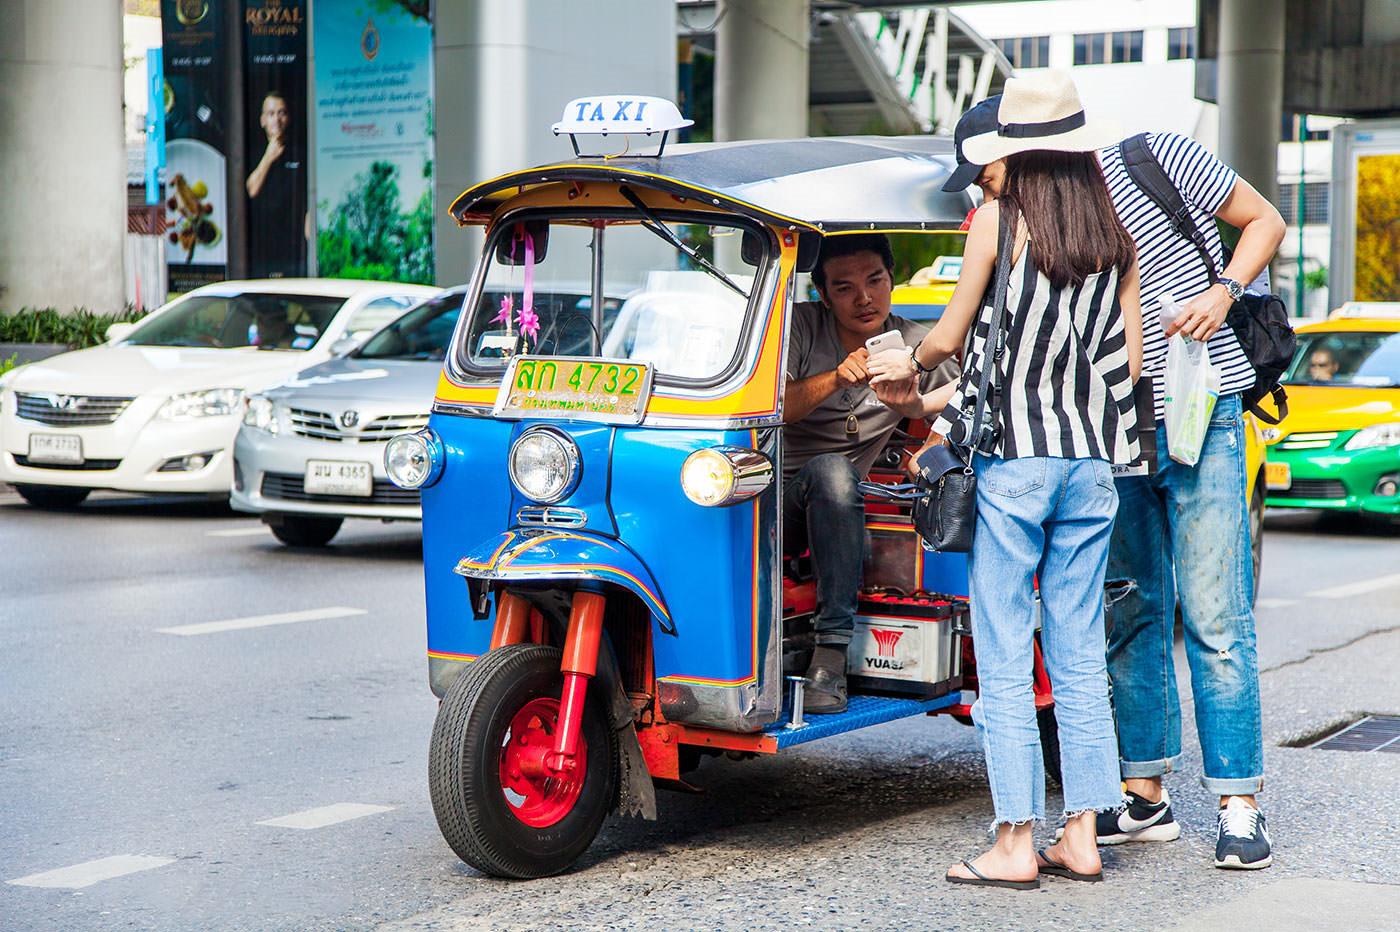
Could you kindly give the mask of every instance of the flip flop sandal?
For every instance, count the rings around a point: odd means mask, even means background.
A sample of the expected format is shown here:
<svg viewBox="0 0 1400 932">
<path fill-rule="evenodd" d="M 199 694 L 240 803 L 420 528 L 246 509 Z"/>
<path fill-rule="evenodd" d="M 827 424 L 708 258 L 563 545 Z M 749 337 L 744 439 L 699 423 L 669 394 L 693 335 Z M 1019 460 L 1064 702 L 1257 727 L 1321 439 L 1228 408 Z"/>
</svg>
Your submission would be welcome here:
<svg viewBox="0 0 1400 932">
<path fill-rule="evenodd" d="M 1093 874 L 1088 874 L 1077 872 L 1051 858 L 1047 853 L 1046 849 L 1039 849 L 1037 855 L 1046 863 L 1038 866 L 1039 873 L 1054 876 L 1061 877 L 1080 882 L 1095 883 L 1103 881 L 1103 870 Z"/>
<path fill-rule="evenodd" d="M 945 875 L 945 880 L 951 883 L 1002 888 L 1020 890 L 1031 890 L 1040 888 L 1040 881 L 1038 877 L 1028 881 L 1020 881 L 990 878 L 983 874 L 965 859 L 960 862 L 975 876 L 971 878 L 958 877 L 949 873 Z"/>
</svg>

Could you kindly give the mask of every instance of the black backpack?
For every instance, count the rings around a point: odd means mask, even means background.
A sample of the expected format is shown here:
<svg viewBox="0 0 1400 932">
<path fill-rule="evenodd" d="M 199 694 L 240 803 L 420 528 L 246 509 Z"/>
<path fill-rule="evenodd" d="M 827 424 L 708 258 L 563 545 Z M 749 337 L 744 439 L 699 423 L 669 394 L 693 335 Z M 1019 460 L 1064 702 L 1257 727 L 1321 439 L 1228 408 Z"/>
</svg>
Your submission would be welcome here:
<svg viewBox="0 0 1400 932">
<path fill-rule="evenodd" d="M 1226 320 L 1255 372 L 1255 384 L 1241 393 L 1243 406 L 1268 424 L 1278 424 L 1288 413 L 1286 393 L 1278 381 L 1291 363 L 1296 347 L 1296 339 L 1284 302 L 1275 294 L 1259 295 L 1245 293 L 1228 311 Z M 1195 247 L 1207 269 L 1213 285 L 1219 277 L 1204 237 L 1197 227 L 1183 198 L 1149 148 L 1145 134 L 1139 134 L 1123 141 L 1119 147 L 1124 166 L 1133 182 L 1169 217 L 1173 230 Z M 1279 413 L 1275 416 L 1259 408 L 1257 403 L 1267 396 L 1272 397 Z"/>
</svg>

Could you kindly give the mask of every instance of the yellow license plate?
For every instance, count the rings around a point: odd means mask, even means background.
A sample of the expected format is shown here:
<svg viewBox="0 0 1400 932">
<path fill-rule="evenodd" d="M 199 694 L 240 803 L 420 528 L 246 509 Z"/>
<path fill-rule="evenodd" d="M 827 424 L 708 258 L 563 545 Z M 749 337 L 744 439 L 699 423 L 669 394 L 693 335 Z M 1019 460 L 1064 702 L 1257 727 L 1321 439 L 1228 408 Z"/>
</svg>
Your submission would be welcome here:
<svg viewBox="0 0 1400 932">
<path fill-rule="evenodd" d="M 1266 487 L 1271 490 L 1288 490 L 1291 486 L 1291 468 L 1289 463 L 1283 462 L 1265 462 L 1265 477 Z"/>
<path fill-rule="evenodd" d="M 648 364 L 596 358 L 547 357 L 522 356 L 511 359 L 493 412 L 498 416 L 576 419 L 610 422 L 639 423 L 644 415 L 651 388 L 652 370 Z"/>
</svg>

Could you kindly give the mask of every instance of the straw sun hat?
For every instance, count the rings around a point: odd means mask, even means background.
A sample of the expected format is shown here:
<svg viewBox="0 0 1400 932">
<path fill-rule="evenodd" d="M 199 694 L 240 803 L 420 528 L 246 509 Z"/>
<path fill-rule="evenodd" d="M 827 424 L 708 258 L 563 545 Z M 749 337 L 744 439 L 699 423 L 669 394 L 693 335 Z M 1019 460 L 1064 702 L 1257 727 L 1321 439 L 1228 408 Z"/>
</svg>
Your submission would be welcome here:
<svg viewBox="0 0 1400 932">
<path fill-rule="evenodd" d="M 983 165 L 1016 153 L 1034 150 L 1073 152 L 1093 151 L 1120 142 L 1122 135 L 1120 127 L 1113 121 L 1087 118 L 1073 80 L 1064 71 L 1049 70 L 1031 76 L 1010 78 L 1006 81 L 997 115 L 999 126 L 995 130 L 967 138 L 962 145 L 966 160 Z"/>
</svg>

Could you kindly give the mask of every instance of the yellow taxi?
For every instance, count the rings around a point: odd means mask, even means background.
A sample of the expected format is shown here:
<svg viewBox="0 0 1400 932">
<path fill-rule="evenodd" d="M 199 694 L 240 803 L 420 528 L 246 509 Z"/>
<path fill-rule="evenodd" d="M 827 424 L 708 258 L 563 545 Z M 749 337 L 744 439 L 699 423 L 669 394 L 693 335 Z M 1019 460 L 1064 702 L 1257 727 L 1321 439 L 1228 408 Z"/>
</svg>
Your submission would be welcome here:
<svg viewBox="0 0 1400 932">
<path fill-rule="evenodd" d="M 951 297 L 962 265 L 962 256 L 944 255 L 935 258 L 932 264 L 920 269 L 912 275 L 908 283 L 895 286 L 891 295 L 892 311 L 897 315 L 930 327 L 938 320 Z"/>
<path fill-rule="evenodd" d="M 1298 345 L 1294 360 L 1282 378 L 1288 394 L 1289 415 L 1277 426 L 1264 429 L 1268 445 L 1267 504 L 1272 507 L 1322 509 L 1400 516 L 1400 303 L 1356 303 L 1345 304 L 1327 319 L 1297 327 Z"/>
</svg>

